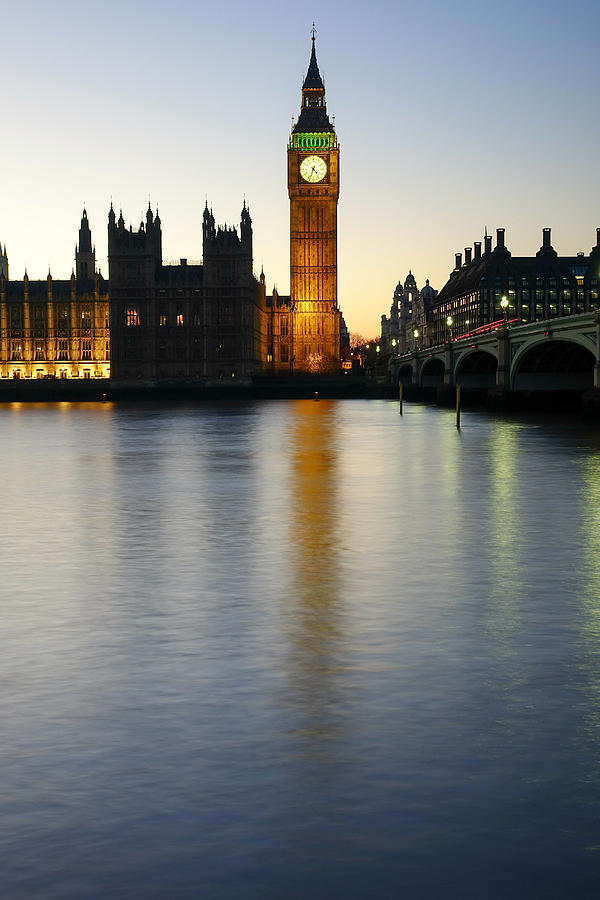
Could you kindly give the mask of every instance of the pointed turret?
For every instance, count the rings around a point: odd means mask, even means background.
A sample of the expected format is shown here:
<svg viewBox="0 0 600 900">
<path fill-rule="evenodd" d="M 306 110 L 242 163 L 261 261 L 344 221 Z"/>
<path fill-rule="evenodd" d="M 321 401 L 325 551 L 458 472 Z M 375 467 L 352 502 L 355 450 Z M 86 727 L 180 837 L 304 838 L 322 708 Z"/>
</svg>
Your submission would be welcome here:
<svg viewBox="0 0 600 900">
<path fill-rule="evenodd" d="M 240 235 L 242 243 L 249 247 L 251 253 L 252 251 L 252 222 L 249 209 L 246 205 L 245 198 L 241 215 Z"/>
<path fill-rule="evenodd" d="M 9 278 L 9 273 L 8 260 L 6 248 L 6 244 L 4 244 L 4 248 L 2 252 L 2 246 L 0 243 L 0 276 L 4 276 L 7 281 Z"/>
<path fill-rule="evenodd" d="M 205 241 L 215 237 L 215 220 L 211 210 L 209 211 L 208 205 L 206 200 L 203 216 L 203 240 Z"/>
<path fill-rule="evenodd" d="M 84 279 L 93 278 L 95 271 L 95 251 L 92 245 L 91 232 L 89 225 L 86 209 L 84 207 L 79 232 L 79 241 L 75 251 L 76 271 L 76 275 L 77 279 Z"/>
<path fill-rule="evenodd" d="M 312 46 L 311 55 L 308 70 L 302 88 L 302 102 L 300 115 L 298 121 L 293 127 L 292 135 L 313 135 L 319 133 L 334 133 L 334 128 L 327 115 L 325 97 L 325 87 L 319 71 L 316 55 L 314 29 L 313 27 Z"/>
<path fill-rule="evenodd" d="M 315 34 L 313 29 L 312 42 L 312 50 L 308 70 L 303 85 L 303 90 L 321 90 L 324 95 L 325 87 L 320 74 L 316 57 L 315 40 Z"/>
</svg>

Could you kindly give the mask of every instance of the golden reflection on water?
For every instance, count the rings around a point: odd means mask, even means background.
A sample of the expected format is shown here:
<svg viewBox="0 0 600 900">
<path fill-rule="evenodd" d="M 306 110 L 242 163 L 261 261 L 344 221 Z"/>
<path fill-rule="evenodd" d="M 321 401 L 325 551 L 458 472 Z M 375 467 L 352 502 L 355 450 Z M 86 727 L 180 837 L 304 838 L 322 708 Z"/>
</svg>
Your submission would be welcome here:
<svg viewBox="0 0 600 900">
<path fill-rule="evenodd" d="M 335 652 L 340 640 L 339 602 L 340 564 L 336 528 L 338 520 L 338 448 L 336 442 L 336 406 L 333 401 L 295 401 L 292 409 L 289 446 L 290 512 L 287 542 L 291 576 L 288 612 L 293 650 L 292 678 L 301 696 L 301 705 L 310 718 L 304 732 L 322 737 L 329 736 L 332 726 L 329 711 L 333 702 L 331 676 L 335 669 Z"/>
</svg>

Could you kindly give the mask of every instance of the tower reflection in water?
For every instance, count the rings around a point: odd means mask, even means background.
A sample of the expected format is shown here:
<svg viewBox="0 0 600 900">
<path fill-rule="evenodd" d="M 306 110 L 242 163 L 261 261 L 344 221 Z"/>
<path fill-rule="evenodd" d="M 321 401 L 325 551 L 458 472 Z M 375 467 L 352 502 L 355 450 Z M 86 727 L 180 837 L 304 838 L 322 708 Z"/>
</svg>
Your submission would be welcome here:
<svg viewBox="0 0 600 900">
<path fill-rule="evenodd" d="M 290 672 L 294 704 L 302 720 L 298 727 L 306 737 L 329 738 L 337 728 L 339 713 L 339 699 L 335 674 L 339 669 L 337 656 L 341 650 L 340 569 L 338 532 L 338 454 L 335 403 L 324 401 L 299 401 L 294 404 L 290 425 L 289 445 L 290 511 L 287 543 L 290 571 L 290 596 L 284 599 L 290 636 L 291 650 Z"/>
</svg>

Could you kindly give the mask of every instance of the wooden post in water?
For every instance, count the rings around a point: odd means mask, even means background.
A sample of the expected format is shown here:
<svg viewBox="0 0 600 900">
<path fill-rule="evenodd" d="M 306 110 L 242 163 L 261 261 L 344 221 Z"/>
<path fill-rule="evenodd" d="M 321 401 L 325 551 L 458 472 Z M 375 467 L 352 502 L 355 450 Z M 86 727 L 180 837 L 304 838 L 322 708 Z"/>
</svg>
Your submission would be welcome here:
<svg viewBox="0 0 600 900">
<path fill-rule="evenodd" d="M 400 415 L 403 415 L 403 384 L 400 380 L 399 385 L 399 409 Z"/>
<path fill-rule="evenodd" d="M 456 384 L 456 428 L 460 430 L 460 424 L 461 402 L 460 385 Z"/>
</svg>

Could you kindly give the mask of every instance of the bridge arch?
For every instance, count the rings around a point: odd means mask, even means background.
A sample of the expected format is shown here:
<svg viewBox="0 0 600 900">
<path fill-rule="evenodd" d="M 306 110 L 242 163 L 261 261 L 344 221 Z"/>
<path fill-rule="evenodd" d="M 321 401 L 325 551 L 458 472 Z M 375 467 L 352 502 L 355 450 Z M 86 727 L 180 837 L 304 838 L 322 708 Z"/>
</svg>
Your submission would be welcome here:
<svg viewBox="0 0 600 900">
<path fill-rule="evenodd" d="M 490 388 L 495 386 L 498 360 L 496 354 L 490 349 L 483 349 L 473 348 L 461 354 L 456 363 L 454 373 L 455 384 L 468 388 Z"/>
<path fill-rule="evenodd" d="M 575 335 L 556 339 L 545 337 L 539 340 L 528 342 L 516 352 L 511 365 L 510 380 L 511 388 L 515 391 L 585 390 L 593 386 L 593 377 L 595 362 L 595 353 L 582 336 Z"/>
<path fill-rule="evenodd" d="M 420 385 L 423 387 L 436 387 L 444 383 L 444 378 L 445 364 L 443 359 L 434 355 L 425 360 L 421 368 L 420 375 Z"/>
</svg>

